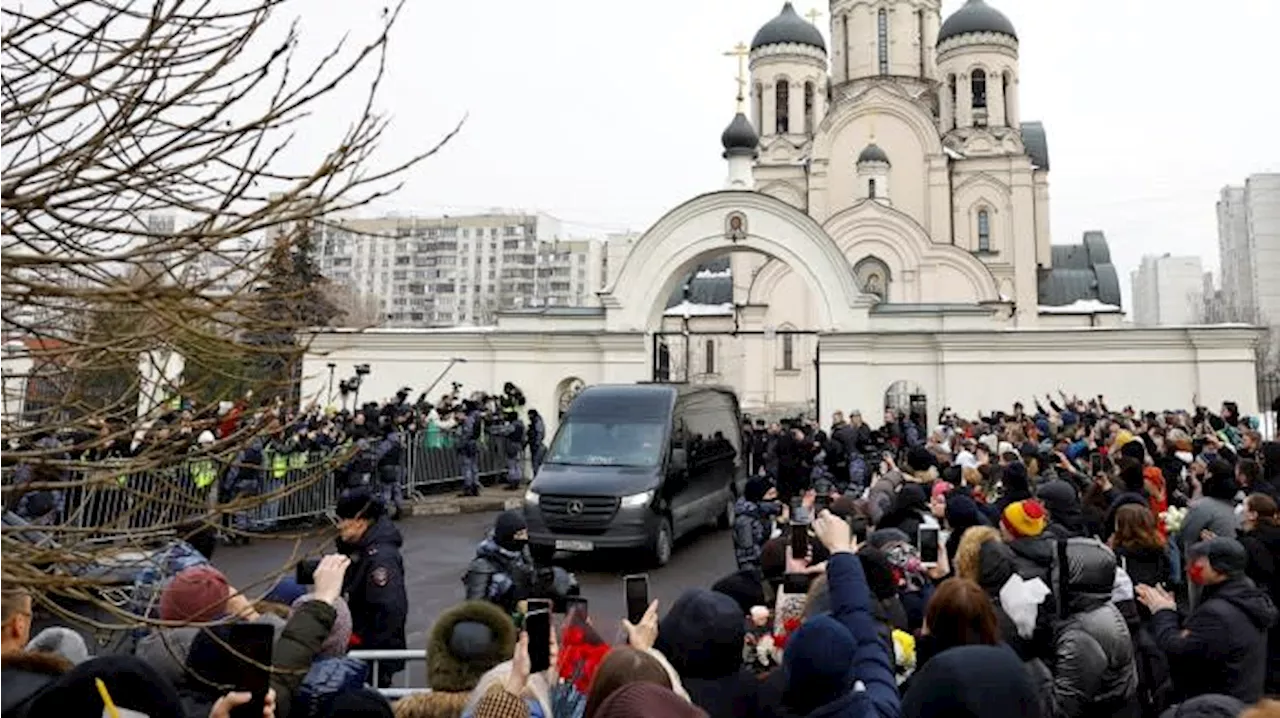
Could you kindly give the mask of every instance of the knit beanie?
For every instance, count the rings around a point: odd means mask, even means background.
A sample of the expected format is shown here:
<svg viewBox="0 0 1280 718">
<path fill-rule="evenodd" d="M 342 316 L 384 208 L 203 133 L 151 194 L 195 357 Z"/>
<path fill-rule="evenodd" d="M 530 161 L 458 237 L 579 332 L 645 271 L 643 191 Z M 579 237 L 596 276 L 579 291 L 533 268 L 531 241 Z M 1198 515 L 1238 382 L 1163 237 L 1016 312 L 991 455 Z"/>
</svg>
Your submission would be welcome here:
<svg viewBox="0 0 1280 718">
<path fill-rule="evenodd" d="M 1120 449 L 1120 455 L 1132 458 L 1140 462 L 1144 462 L 1146 457 L 1146 451 L 1145 444 L 1139 440 L 1133 440 L 1122 445 Z"/>
<path fill-rule="evenodd" d="M 853 668 L 857 645 L 855 638 L 842 623 L 828 615 L 819 615 L 808 620 L 789 637 L 783 657 L 783 667 L 785 682 L 783 705 L 797 715 L 807 715 L 817 708 L 831 703 L 849 693 L 853 689 L 855 680 Z"/>
<path fill-rule="evenodd" d="M 70 628 L 54 626 L 45 629 L 30 640 L 25 650 L 29 652 L 48 653 L 60 656 L 74 665 L 79 665 L 90 658 L 87 646 L 80 634 Z"/>
<path fill-rule="evenodd" d="M 1010 503 L 1004 510 L 1001 520 L 1002 526 L 1015 536 L 1021 538 L 1030 538 L 1039 536 L 1044 530 L 1047 524 L 1047 515 L 1041 503 L 1033 499 Z"/>
<path fill-rule="evenodd" d="M 216 620 L 224 615 L 230 591 L 229 585 L 224 575 L 211 565 L 205 564 L 185 569 L 177 574 L 163 590 L 160 600 L 160 616 L 161 620 L 194 623 L 204 623 Z"/>
<path fill-rule="evenodd" d="M 660 715 L 664 718 L 706 718 L 707 714 L 701 709 L 691 704 L 666 687 L 653 683 L 636 681 L 625 685 L 613 693 L 601 703 L 595 718 L 649 718 Z"/>
<path fill-rule="evenodd" d="M 503 548 L 514 551 L 520 549 L 521 545 L 515 539 L 515 535 L 522 530 L 527 529 L 527 524 L 521 512 L 514 510 L 502 512 L 496 519 L 493 534 L 494 542 Z"/>
<path fill-rule="evenodd" d="M 752 478 L 747 481 L 743 491 L 743 497 L 748 501 L 753 502 L 760 502 L 768 491 L 769 487 L 769 483 L 766 478 L 757 476 Z"/>
<path fill-rule="evenodd" d="M 384 513 L 385 507 L 380 497 L 374 494 L 368 488 L 360 487 L 346 492 L 340 496 L 335 506 L 335 513 L 338 518 L 347 520 L 361 518 L 375 522 Z"/>
<path fill-rule="evenodd" d="M 332 604 L 335 611 L 335 619 L 329 634 L 323 642 L 316 659 L 340 657 L 346 654 L 353 631 L 353 619 L 348 604 L 343 598 L 339 597 Z M 316 600 L 315 594 L 306 594 L 291 602 L 290 618 L 294 615 L 303 604 Z"/>
<path fill-rule="evenodd" d="M 917 446 L 909 449 L 907 453 L 906 461 L 908 469 L 913 472 L 921 472 L 926 471 L 931 467 L 936 466 L 936 459 L 926 448 Z"/>
<path fill-rule="evenodd" d="M 954 485 L 946 481 L 936 481 L 931 488 L 931 499 L 936 498 L 941 495 L 944 496 L 954 489 Z"/>
</svg>

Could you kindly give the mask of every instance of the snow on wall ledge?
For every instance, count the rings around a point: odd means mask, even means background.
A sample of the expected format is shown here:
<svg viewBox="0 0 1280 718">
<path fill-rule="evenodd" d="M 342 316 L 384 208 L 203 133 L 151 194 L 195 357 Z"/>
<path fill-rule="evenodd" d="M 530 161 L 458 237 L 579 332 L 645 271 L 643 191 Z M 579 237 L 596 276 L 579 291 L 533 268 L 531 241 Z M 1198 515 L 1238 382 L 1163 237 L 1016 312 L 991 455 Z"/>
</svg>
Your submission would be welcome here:
<svg viewBox="0 0 1280 718">
<path fill-rule="evenodd" d="M 1091 299 L 1087 300 L 1081 299 L 1067 305 L 1055 306 L 1042 305 L 1038 306 L 1038 313 L 1043 314 L 1087 314 L 1110 313 L 1119 313 L 1123 310 L 1118 306 Z"/>
<path fill-rule="evenodd" d="M 691 317 L 698 316 L 721 316 L 732 315 L 734 311 L 733 303 L 715 304 L 695 304 L 686 300 L 665 310 L 665 315 L 679 317 L 687 316 Z"/>
</svg>

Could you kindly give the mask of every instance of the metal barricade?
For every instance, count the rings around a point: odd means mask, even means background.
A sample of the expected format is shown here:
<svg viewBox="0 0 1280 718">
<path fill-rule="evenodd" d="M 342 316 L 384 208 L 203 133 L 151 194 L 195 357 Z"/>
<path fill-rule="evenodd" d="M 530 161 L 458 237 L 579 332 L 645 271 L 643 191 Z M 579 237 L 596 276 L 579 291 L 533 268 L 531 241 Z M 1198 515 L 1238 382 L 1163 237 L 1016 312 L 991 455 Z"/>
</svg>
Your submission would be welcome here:
<svg viewBox="0 0 1280 718">
<path fill-rule="evenodd" d="M 370 666 L 369 685 L 376 688 L 379 682 L 380 661 L 388 660 L 404 661 L 408 663 L 417 662 L 425 662 L 427 658 L 427 652 L 423 649 L 406 649 L 402 650 L 354 650 L 349 652 L 347 656 L 364 662 Z M 429 688 L 392 687 L 376 689 L 385 697 L 392 700 L 411 695 L 430 692 Z M 410 671 L 406 670 L 403 674 L 407 675 Z"/>
</svg>

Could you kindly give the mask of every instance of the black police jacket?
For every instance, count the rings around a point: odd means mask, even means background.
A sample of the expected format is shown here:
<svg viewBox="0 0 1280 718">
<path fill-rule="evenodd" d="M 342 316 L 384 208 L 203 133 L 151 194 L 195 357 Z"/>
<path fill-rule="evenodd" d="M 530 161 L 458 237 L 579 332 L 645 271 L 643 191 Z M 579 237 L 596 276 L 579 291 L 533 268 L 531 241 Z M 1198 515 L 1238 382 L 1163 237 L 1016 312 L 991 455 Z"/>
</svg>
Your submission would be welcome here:
<svg viewBox="0 0 1280 718">
<path fill-rule="evenodd" d="M 353 619 L 353 633 L 358 639 L 358 648 L 388 650 L 406 648 L 405 628 L 408 609 L 403 560 L 400 551 L 404 539 L 391 520 L 384 516 L 378 519 L 358 542 L 351 544 L 338 540 L 338 550 L 351 558 L 352 562 L 345 574 L 344 589 Z M 384 661 L 383 666 L 397 670 Z"/>
</svg>

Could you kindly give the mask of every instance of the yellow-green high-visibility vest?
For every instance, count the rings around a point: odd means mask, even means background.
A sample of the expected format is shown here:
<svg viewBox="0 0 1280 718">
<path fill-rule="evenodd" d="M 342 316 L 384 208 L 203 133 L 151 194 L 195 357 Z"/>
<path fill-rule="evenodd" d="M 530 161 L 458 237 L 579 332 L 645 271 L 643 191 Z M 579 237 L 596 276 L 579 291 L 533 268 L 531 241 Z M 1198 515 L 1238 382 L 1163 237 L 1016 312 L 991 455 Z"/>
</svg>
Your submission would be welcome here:
<svg viewBox="0 0 1280 718">
<path fill-rule="evenodd" d="M 191 473 L 195 486 L 199 489 L 205 489 L 211 486 L 216 480 L 216 469 L 213 461 L 205 459 L 193 461 L 191 467 Z"/>
<path fill-rule="evenodd" d="M 274 479 L 283 479 L 286 477 L 289 467 L 288 459 L 285 455 L 277 454 L 271 454 L 271 474 Z"/>
</svg>

